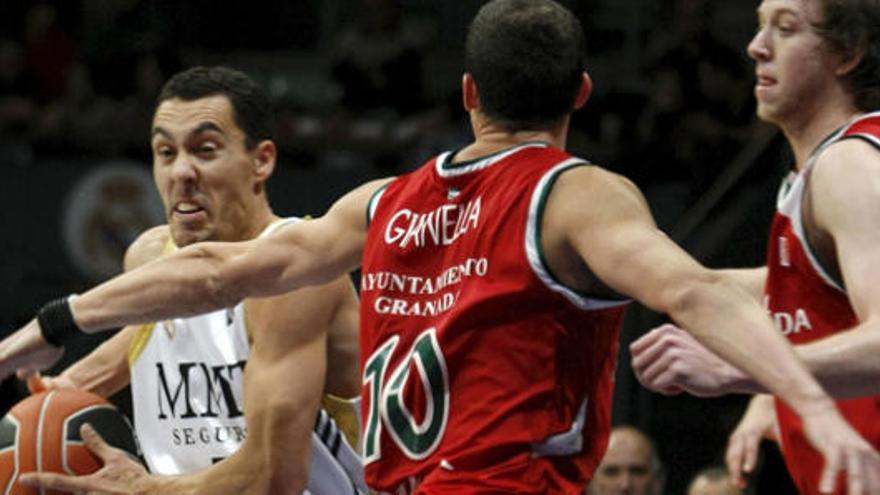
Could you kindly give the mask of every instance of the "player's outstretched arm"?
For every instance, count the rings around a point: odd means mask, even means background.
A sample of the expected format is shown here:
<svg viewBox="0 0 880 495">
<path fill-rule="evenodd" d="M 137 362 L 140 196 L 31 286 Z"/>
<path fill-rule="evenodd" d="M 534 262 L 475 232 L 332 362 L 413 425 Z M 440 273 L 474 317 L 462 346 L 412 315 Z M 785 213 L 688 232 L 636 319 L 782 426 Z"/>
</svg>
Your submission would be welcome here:
<svg viewBox="0 0 880 495">
<path fill-rule="evenodd" d="M 636 187 L 625 179 L 595 167 L 580 167 L 562 174 L 549 197 L 544 220 L 546 235 L 551 221 L 584 264 L 599 280 L 616 292 L 636 299 L 652 309 L 669 315 L 679 325 L 714 352 L 790 399 L 790 403 L 805 406 L 830 400 L 797 360 L 786 340 L 773 329 L 770 319 L 759 303 L 737 284 L 697 263 L 656 227 L 644 199 Z M 585 196 L 591 199 L 588 204 L 581 199 Z"/>
<path fill-rule="evenodd" d="M 767 266 L 761 266 L 750 268 L 733 268 L 716 270 L 716 272 L 728 280 L 740 286 L 757 301 L 763 301 L 764 293 L 764 286 L 766 281 L 767 271 Z"/>
<path fill-rule="evenodd" d="M 385 181 L 375 181 L 357 188 L 338 201 L 325 216 L 310 222 L 300 222 L 282 227 L 275 235 L 239 243 L 197 243 L 113 279 L 75 298 L 70 304 L 73 322 L 81 330 L 89 333 L 108 328 L 198 314 L 232 305 L 248 296 L 266 296 L 282 293 L 301 286 L 324 283 L 358 266 L 366 234 L 366 206 L 371 196 Z M 56 361 L 61 352 L 43 339 L 39 323 L 35 319 L 0 343 L 0 379 L 28 364 L 35 368 L 46 366 Z"/>
<path fill-rule="evenodd" d="M 749 376 L 717 356 L 694 339 L 690 334 L 671 324 L 665 324 L 653 329 L 635 341 L 630 346 L 633 370 L 642 385 L 652 390 L 669 395 L 683 391 L 699 396 L 715 396 L 731 393 L 766 393 L 767 389 Z M 835 398 L 848 398 L 880 393 L 880 368 L 875 357 L 880 355 L 880 333 L 869 324 L 858 326 L 849 331 L 806 344 L 795 346 L 795 351 L 826 390 Z"/>
<path fill-rule="evenodd" d="M 87 442 L 94 451 L 108 459 L 104 468 L 95 474 L 77 477 L 53 474 L 30 475 L 28 483 L 57 489 L 117 493 L 137 493 L 153 495 L 180 495 L 209 493 L 213 495 L 248 495 L 302 492 L 307 483 L 312 433 L 326 374 L 326 334 L 338 308 L 341 291 L 350 291 L 348 280 L 342 278 L 324 286 L 302 289 L 275 297 L 246 300 L 245 313 L 252 344 L 244 379 L 244 408 L 248 434 L 238 451 L 226 459 L 200 471 L 178 476 L 150 475 L 98 439 Z"/>
<path fill-rule="evenodd" d="M 848 140 L 835 144 L 823 153 L 812 172 L 809 191 L 811 208 L 807 212 L 810 224 L 834 241 L 841 276 L 859 322 L 854 328 L 827 338 L 795 347 L 796 351 L 826 389 L 835 396 L 843 398 L 880 392 L 880 340 L 880 301 L 874 283 L 880 275 L 880 252 L 875 248 L 880 242 L 880 218 L 862 213 L 880 208 L 880 154 L 868 144 L 858 140 Z M 718 388 L 709 394 L 750 391 L 758 392 L 767 390 L 731 366 L 702 366 L 713 359 L 710 353 L 680 333 L 660 327 L 633 343 L 634 367 L 644 384 L 662 390 L 686 389 L 693 392 L 698 382 L 712 381 Z M 669 371 L 663 372 L 660 364 L 667 366 Z M 701 359 L 689 359 L 698 354 Z"/>
<path fill-rule="evenodd" d="M 549 197 L 544 216 L 545 252 L 560 265 L 574 266 L 558 259 L 568 257 L 566 249 L 580 257 L 587 269 L 614 291 L 634 298 L 653 309 L 667 314 L 712 351 L 752 376 L 801 413 L 810 441 L 825 455 L 826 463 L 820 488 L 826 492 L 831 490 L 838 470 L 847 469 L 851 490 L 860 494 L 867 484 L 870 490 L 880 491 L 880 456 L 842 419 L 834 404 L 798 359 L 784 337 L 773 329 L 770 319 L 759 303 L 743 289 L 723 276 L 701 266 L 656 228 L 644 199 L 637 188 L 623 178 L 594 167 L 581 167 L 562 173 Z"/>
<path fill-rule="evenodd" d="M 52 363 L 30 362 L 26 361 L 16 370 L 20 378 L 27 379 L 28 387 L 32 393 L 55 388 L 72 388 L 87 391 L 105 397 L 109 397 L 126 386 L 130 378 L 127 357 L 130 344 L 139 327 L 125 327 L 105 341 L 89 354 L 69 366 L 57 376 L 43 376 L 38 372 Z M 144 231 L 126 250 L 123 266 L 126 272 L 144 265 L 162 256 L 170 239 L 170 232 L 168 226 L 162 225 Z"/>
<path fill-rule="evenodd" d="M 73 313 L 79 327 L 87 332 L 114 326 L 199 314 L 233 305 L 247 297 L 264 297 L 283 293 L 302 286 L 326 283 L 354 269 L 359 265 L 366 236 L 366 208 L 371 195 L 386 181 L 375 181 L 357 188 L 336 202 L 324 216 L 311 221 L 291 223 L 282 227 L 273 235 L 239 243 L 211 242 L 196 243 L 90 290 L 73 301 Z"/>
</svg>

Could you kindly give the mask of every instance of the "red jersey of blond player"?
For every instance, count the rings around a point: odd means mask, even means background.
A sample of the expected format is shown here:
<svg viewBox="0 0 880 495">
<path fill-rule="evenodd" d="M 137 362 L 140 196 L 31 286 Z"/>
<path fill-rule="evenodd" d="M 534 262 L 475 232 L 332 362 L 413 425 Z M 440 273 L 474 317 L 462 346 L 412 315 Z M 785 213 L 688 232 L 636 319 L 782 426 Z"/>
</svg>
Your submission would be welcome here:
<svg viewBox="0 0 880 495">
<path fill-rule="evenodd" d="M 451 163 L 452 153 L 441 154 L 413 172 L 398 178 L 372 197 L 368 212 L 370 223 L 361 270 L 361 347 L 363 379 L 362 444 L 368 486 L 390 493 L 502 493 L 579 494 L 606 450 L 618 333 L 625 301 L 589 299 L 557 282 L 543 260 L 540 225 L 546 197 L 558 175 L 570 167 L 587 165 L 584 161 L 542 143 L 527 143 L 474 161 Z"/>
<path fill-rule="evenodd" d="M 804 229 L 802 214 L 805 187 L 816 157 L 828 146 L 839 140 L 856 138 L 863 139 L 880 149 L 880 113 L 873 113 L 858 118 L 823 141 L 800 171 L 791 173 L 782 186 L 769 238 L 767 262 L 768 270 L 765 291 L 765 302 L 777 328 L 794 344 L 810 342 L 853 327 L 858 321 L 842 283 L 834 272 L 822 265 L 811 248 Z M 777 399 L 777 412 L 782 439 L 782 450 L 790 473 L 801 494 L 818 494 L 818 484 L 824 461 L 820 453 L 810 446 L 798 415 L 785 404 Z M 836 402 L 848 422 L 876 448 L 880 448 L 880 395 Z M 846 485 L 841 475 L 834 493 L 846 494 Z"/>
</svg>

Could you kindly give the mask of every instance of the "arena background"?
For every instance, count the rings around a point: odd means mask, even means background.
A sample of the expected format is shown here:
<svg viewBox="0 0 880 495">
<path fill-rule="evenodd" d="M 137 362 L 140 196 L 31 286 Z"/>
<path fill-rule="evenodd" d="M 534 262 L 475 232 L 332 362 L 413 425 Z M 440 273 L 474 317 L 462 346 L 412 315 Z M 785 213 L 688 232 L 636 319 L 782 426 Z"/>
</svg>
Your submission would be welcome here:
<svg viewBox="0 0 880 495">
<path fill-rule="evenodd" d="M 155 93 L 170 73 L 195 64 L 224 64 L 243 69 L 264 83 L 278 108 L 277 135 L 281 163 L 270 186 L 272 202 L 280 214 L 321 214 L 336 196 L 366 179 L 411 170 L 436 151 L 460 145 L 468 139 L 467 121 L 460 105 L 461 48 L 467 22 L 483 2 L 411 0 L 255 0 L 244 2 L 145 0 L 3 0 L 0 4 L 0 194 L 3 234 L 0 238 L 0 335 L 25 323 L 46 299 L 83 289 L 116 272 L 124 249 L 143 229 L 162 221 L 161 207 L 151 185 L 148 131 Z M 576 12 L 586 27 L 594 94 L 586 108 L 574 115 L 570 150 L 631 178 L 642 187 L 662 228 L 709 266 L 753 266 L 761 263 L 776 189 L 790 159 L 781 135 L 753 119 L 752 71 L 743 49 L 755 27 L 755 2 L 714 2 L 710 0 L 595 0 L 562 2 Z M 683 493 L 686 482 L 697 469 L 721 461 L 726 438 L 744 408 L 744 396 L 701 401 L 690 397 L 666 398 L 644 391 L 632 377 L 626 344 L 663 318 L 636 306 L 629 310 L 622 341 L 613 421 L 642 427 L 656 439 L 668 472 L 667 494 Z M 767 445 L 757 493 L 785 493 L 784 469 Z M 22 385 L 10 379 L 1 386 L 3 411 L 23 395 Z M 99 341 L 94 336 L 66 354 L 65 364 Z M 116 398 L 127 409 L 125 394 Z"/>
</svg>

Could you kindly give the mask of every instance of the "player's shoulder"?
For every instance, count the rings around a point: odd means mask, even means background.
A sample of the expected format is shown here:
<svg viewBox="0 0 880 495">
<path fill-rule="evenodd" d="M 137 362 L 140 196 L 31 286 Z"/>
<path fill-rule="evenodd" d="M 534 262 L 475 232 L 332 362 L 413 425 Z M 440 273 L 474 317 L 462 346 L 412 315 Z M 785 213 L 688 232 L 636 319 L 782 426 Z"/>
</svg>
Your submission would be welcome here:
<svg viewBox="0 0 880 495">
<path fill-rule="evenodd" d="M 130 270 L 147 263 L 161 256 L 165 251 L 171 239 L 170 229 L 168 225 L 161 225 L 149 229 L 143 232 L 128 248 L 125 255 L 125 269 Z"/>
<path fill-rule="evenodd" d="M 869 172 L 877 173 L 880 169 L 880 144 L 855 137 L 848 138 L 839 140 L 830 145 L 819 153 L 815 160 L 816 173 L 822 173 L 838 175 L 842 173 Z M 832 167 L 836 170 L 819 172 L 818 169 L 827 169 Z"/>
<path fill-rule="evenodd" d="M 643 199 L 637 186 L 627 178 L 622 175 L 597 165 L 586 163 L 581 166 L 573 166 L 560 173 L 551 190 L 551 195 L 556 196 L 557 200 L 568 200 L 580 202 L 586 205 L 594 205 L 602 209 L 608 200 L 613 203 L 635 199 L 642 203 Z"/>
<path fill-rule="evenodd" d="M 873 191 L 872 184 L 877 182 L 875 178 L 880 179 L 880 148 L 873 144 L 861 139 L 843 139 L 832 144 L 818 154 L 810 172 L 811 187 L 814 191 L 818 187 L 826 193 L 846 198 L 854 191 L 862 190 L 866 187 Z"/>
</svg>

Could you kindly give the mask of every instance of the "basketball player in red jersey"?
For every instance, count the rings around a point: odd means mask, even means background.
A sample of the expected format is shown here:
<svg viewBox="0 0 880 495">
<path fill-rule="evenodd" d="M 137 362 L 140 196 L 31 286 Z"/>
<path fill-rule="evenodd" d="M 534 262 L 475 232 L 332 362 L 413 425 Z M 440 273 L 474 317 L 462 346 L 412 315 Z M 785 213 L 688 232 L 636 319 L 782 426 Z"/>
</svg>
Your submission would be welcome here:
<svg viewBox="0 0 880 495">
<path fill-rule="evenodd" d="M 727 272 L 752 288 L 755 297 L 763 299 L 780 332 L 798 346 L 798 350 L 825 386 L 839 397 L 880 392 L 880 368 L 877 357 L 880 350 L 880 301 L 877 297 L 876 282 L 880 269 L 880 155 L 880 2 L 857 0 L 764 0 L 758 9 L 759 29 L 747 51 L 756 62 L 758 116 L 781 127 L 795 155 L 794 169 L 783 184 L 770 234 L 766 266 L 758 269 Z M 633 344 L 634 366 L 644 385 L 667 393 L 685 389 L 700 395 L 761 390 L 741 372 L 713 356 L 677 328 L 664 325 Z M 799 418 L 784 400 L 773 400 L 757 396 L 732 437 L 728 448 L 728 466 L 738 481 L 753 468 L 760 437 L 779 437 L 790 473 L 801 493 L 816 493 L 822 457 L 809 445 Z M 880 448 L 880 395 L 837 402 L 846 419 L 875 446 Z M 848 493 L 842 479 L 834 493 Z"/>
<path fill-rule="evenodd" d="M 463 102 L 470 115 L 475 141 L 461 149 L 441 154 L 410 174 L 366 184 L 343 197 L 320 219 L 280 228 L 275 236 L 241 243 L 197 243 L 80 295 L 51 303 L 39 311 L 39 318 L 0 344 L 1 372 L 47 364 L 45 349 L 75 333 L 225 306 L 244 297 L 269 295 L 324 281 L 361 265 L 362 428 L 368 484 L 378 491 L 426 494 L 574 494 L 582 491 L 607 445 L 617 332 L 626 297 L 668 314 L 712 348 L 787 400 L 803 417 L 811 440 L 828 458 L 823 485 L 829 489 L 837 472 L 848 467 L 857 488 L 860 475 L 880 473 L 880 456 L 844 422 L 834 405 L 799 362 L 758 303 L 742 289 L 696 263 L 656 228 L 643 197 L 629 181 L 564 152 L 570 113 L 587 100 L 592 82 L 584 70 L 583 31 L 572 14 L 551 0 L 495 0 L 483 6 L 470 28 L 466 45 L 466 72 L 462 78 Z M 48 474 L 29 478 L 51 487 L 59 479 Z M 880 481 L 862 486 L 871 493 L 880 490 Z"/>
</svg>

